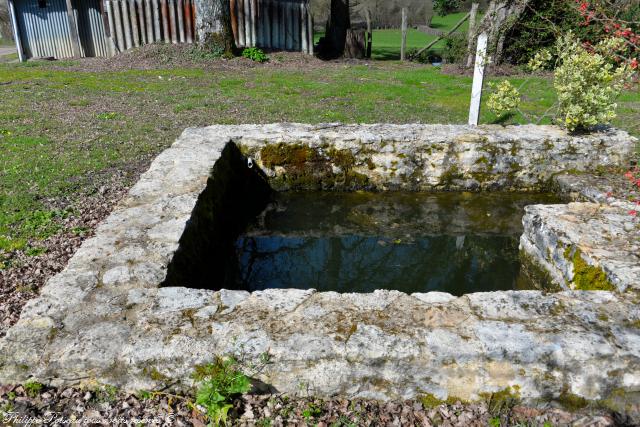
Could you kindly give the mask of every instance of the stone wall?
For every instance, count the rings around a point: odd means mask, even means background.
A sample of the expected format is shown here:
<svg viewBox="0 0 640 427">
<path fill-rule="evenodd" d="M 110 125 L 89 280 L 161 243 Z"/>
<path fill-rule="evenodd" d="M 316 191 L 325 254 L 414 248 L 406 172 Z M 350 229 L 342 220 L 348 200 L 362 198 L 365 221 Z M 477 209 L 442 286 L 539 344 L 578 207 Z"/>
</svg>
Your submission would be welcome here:
<svg viewBox="0 0 640 427">
<path fill-rule="evenodd" d="M 266 179 L 259 169 L 248 166 L 246 161 L 233 143 L 228 143 L 215 163 L 205 189 L 200 195 L 179 242 L 179 247 L 167 268 L 167 275 L 161 286 L 183 286 L 199 288 L 228 288 L 235 285 L 235 260 L 234 244 L 239 235 L 247 226 L 250 221 L 263 211 L 270 199 L 271 191 Z"/>
<path fill-rule="evenodd" d="M 369 186 L 376 188 L 497 188 L 520 189 L 539 188 L 562 170 L 595 168 L 599 164 L 622 164 L 635 144 L 624 132 L 611 130 L 602 134 L 574 137 L 552 127 L 484 127 L 408 125 L 319 126 L 278 124 L 268 125 L 217 126 L 186 130 L 175 144 L 160 155 L 111 215 L 98 227 L 95 237 L 86 240 L 62 272 L 50 280 L 37 298 L 26 304 L 19 321 L 0 342 L 0 382 L 11 383 L 32 379 L 56 385 L 98 381 L 130 389 L 186 389 L 192 386 L 189 375 L 197 365 L 211 361 L 215 355 L 235 354 L 252 363 L 268 352 L 272 363 L 255 378 L 283 392 L 296 394 L 302 390 L 321 396 L 344 395 L 385 399 L 429 395 L 473 400 L 506 389 L 528 401 L 582 397 L 611 405 L 615 398 L 638 402 L 640 383 L 640 310 L 635 293 L 567 291 L 551 294 L 536 291 L 475 293 L 458 298 L 443 293 L 411 294 L 382 290 L 371 294 L 344 294 L 289 290 L 254 292 L 197 290 L 184 287 L 160 287 L 205 190 L 212 187 L 211 171 L 230 141 L 266 168 L 272 183 L 288 183 L 289 163 L 281 166 L 262 156 L 267 143 L 309 146 L 312 157 L 330 155 L 332 160 L 320 160 L 323 172 L 345 177 L 350 172 L 365 175 Z M 243 161 L 232 163 L 236 172 L 247 171 Z"/>
<path fill-rule="evenodd" d="M 573 136 L 553 126 L 489 126 L 475 127 L 448 125 L 317 125 L 280 124 L 261 126 L 243 125 L 231 128 L 213 126 L 201 130 L 202 135 L 227 135 L 237 143 L 246 155 L 254 157 L 269 177 L 272 185 L 276 190 L 305 189 L 446 190 L 536 190 L 547 187 L 553 176 L 563 171 L 587 171 L 608 165 L 627 164 L 634 151 L 633 140 L 625 132 L 612 130 L 587 135 Z"/>
</svg>

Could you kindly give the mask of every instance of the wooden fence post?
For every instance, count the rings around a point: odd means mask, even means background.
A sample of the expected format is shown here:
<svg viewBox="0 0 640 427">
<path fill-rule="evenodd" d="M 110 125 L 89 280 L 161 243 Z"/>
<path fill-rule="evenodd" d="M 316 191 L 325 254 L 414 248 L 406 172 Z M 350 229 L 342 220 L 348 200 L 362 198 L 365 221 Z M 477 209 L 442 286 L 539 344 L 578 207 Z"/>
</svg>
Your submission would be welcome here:
<svg viewBox="0 0 640 427">
<path fill-rule="evenodd" d="M 370 12 L 368 8 L 365 8 L 365 15 L 367 26 L 366 52 L 365 57 L 369 59 L 371 58 L 372 52 L 372 27 L 371 16 Z"/>
<path fill-rule="evenodd" d="M 406 45 L 408 26 L 407 8 L 402 8 L 402 21 L 401 28 L 402 32 L 401 51 L 401 61 L 405 61 L 406 59 Z"/>
<path fill-rule="evenodd" d="M 487 44 L 488 36 L 486 32 L 484 32 L 478 37 L 477 46 L 472 91 L 470 107 L 469 120 L 468 124 L 474 126 L 478 126 L 482 96 L 482 92 L 484 77 L 484 73 L 487 62 Z"/>
</svg>

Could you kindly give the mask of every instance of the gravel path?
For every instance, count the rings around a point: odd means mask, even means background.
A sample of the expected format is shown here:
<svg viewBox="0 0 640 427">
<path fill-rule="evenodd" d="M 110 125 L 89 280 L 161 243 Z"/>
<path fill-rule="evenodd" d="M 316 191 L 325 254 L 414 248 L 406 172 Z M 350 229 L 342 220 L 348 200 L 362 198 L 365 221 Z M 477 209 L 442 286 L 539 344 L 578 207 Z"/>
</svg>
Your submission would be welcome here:
<svg viewBox="0 0 640 427">
<path fill-rule="evenodd" d="M 0 56 L 9 55 L 15 53 L 16 51 L 15 47 L 11 46 L 12 47 L 4 46 L 0 46 Z"/>
</svg>

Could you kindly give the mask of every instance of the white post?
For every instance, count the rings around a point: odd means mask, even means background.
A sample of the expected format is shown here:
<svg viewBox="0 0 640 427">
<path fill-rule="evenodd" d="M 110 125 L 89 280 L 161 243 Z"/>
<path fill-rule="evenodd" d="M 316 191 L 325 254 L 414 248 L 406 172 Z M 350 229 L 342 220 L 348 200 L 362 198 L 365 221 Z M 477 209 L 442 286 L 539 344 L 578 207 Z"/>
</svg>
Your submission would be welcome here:
<svg viewBox="0 0 640 427">
<path fill-rule="evenodd" d="M 405 61 L 406 57 L 406 45 L 408 25 L 408 15 L 407 8 L 402 8 L 401 34 L 401 61 Z"/>
<path fill-rule="evenodd" d="M 477 126 L 479 121 L 480 110 L 485 67 L 487 63 L 487 43 L 488 37 L 484 32 L 478 36 L 477 46 L 472 91 L 469 118 L 469 125 Z"/>
</svg>

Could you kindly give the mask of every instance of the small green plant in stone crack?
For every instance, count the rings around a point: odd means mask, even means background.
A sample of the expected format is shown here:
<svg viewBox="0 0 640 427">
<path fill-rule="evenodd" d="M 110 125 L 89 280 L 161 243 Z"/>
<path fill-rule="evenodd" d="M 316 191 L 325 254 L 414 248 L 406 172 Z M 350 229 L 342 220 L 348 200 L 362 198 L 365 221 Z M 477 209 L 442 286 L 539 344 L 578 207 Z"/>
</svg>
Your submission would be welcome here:
<svg viewBox="0 0 640 427">
<path fill-rule="evenodd" d="M 337 420 L 330 425 L 330 427 L 357 427 L 358 424 L 349 419 L 348 417 L 344 416 L 340 416 Z"/>
<path fill-rule="evenodd" d="M 273 422 L 271 418 L 269 417 L 265 417 L 267 418 L 262 418 L 256 421 L 256 427 L 271 427 Z"/>
<path fill-rule="evenodd" d="M 249 59 L 253 60 L 253 61 L 262 63 L 268 61 L 268 58 L 266 54 L 261 49 L 253 47 L 249 48 L 245 48 L 242 53 L 242 56 Z"/>
<path fill-rule="evenodd" d="M 135 395 L 138 399 L 143 401 L 145 400 L 149 400 L 153 398 L 153 392 L 145 390 L 138 390 L 135 394 Z"/>
<path fill-rule="evenodd" d="M 43 384 L 33 381 L 29 381 L 23 385 L 23 387 L 29 397 L 33 398 L 37 397 L 42 390 L 43 388 Z"/>
<path fill-rule="evenodd" d="M 106 384 L 101 386 L 95 390 L 96 400 L 101 403 L 106 402 L 112 402 L 116 400 L 119 391 L 117 387 L 110 385 Z"/>
<path fill-rule="evenodd" d="M 313 418 L 319 417 L 322 413 L 322 411 L 321 407 L 312 402 L 307 403 L 307 407 L 303 410 L 302 415 L 304 419 L 308 421 L 307 422 Z"/>
<path fill-rule="evenodd" d="M 211 426 L 227 425 L 227 418 L 229 410 L 233 407 L 232 401 L 234 397 L 248 392 L 251 388 L 251 383 L 249 378 L 241 370 L 236 360 L 232 357 L 226 358 L 217 357 L 214 361 L 208 364 L 196 367 L 193 377 L 199 385 L 196 395 L 196 403 L 206 409 L 210 422 Z"/>
</svg>

